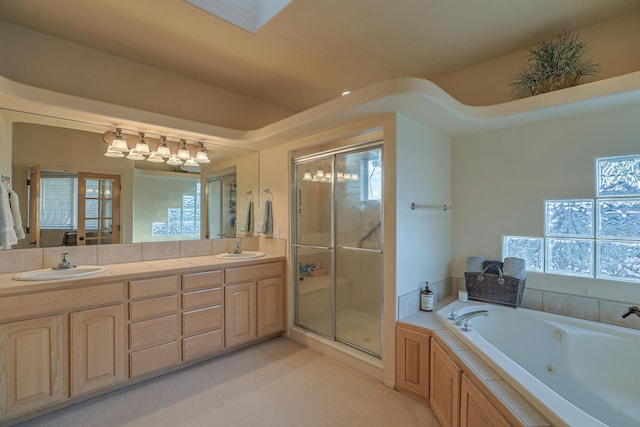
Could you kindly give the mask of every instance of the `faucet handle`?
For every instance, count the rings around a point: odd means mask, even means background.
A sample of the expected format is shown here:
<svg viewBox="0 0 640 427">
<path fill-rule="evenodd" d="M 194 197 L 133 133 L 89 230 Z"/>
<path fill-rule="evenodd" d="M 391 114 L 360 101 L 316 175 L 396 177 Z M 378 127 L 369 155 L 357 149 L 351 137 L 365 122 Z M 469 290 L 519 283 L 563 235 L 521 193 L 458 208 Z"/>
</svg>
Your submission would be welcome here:
<svg viewBox="0 0 640 427">
<path fill-rule="evenodd" d="M 472 331 L 471 324 L 471 320 L 469 319 L 465 319 L 467 320 L 464 320 L 461 330 L 465 332 L 470 332 Z"/>
<path fill-rule="evenodd" d="M 630 306 L 625 314 L 622 315 L 622 318 L 625 318 L 632 314 L 635 314 L 639 316 L 640 318 L 640 307 L 636 306 Z"/>
<path fill-rule="evenodd" d="M 452 309 L 449 314 L 448 317 L 449 320 L 455 320 L 455 319 L 457 316 L 457 311 L 456 313 L 455 309 Z"/>
</svg>

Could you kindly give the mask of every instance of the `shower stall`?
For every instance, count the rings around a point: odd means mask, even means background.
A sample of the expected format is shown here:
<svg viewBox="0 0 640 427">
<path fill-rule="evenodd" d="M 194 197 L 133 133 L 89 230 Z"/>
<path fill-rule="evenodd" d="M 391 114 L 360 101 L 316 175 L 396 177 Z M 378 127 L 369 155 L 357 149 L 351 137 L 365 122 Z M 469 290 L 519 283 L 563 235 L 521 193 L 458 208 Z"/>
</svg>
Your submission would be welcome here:
<svg viewBox="0 0 640 427">
<path fill-rule="evenodd" d="M 381 356 L 382 294 L 382 226 L 382 144 L 379 142 L 337 151 L 294 158 L 295 213 L 292 251 L 296 266 L 295 289 L 295 321 L 297 326 L 356 348 L 377 357 Z"/>
</svg>

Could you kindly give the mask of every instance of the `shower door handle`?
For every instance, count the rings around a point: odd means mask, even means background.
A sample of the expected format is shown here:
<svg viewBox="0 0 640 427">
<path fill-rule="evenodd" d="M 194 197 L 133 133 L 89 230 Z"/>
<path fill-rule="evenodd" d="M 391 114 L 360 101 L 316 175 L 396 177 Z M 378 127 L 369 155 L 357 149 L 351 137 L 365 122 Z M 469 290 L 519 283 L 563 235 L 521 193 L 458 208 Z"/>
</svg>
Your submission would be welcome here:
<svg viewBox="0 0 640 427">
<path fill-rule="evenodd" d="M 313 249 L 319 249 L 330 250 L 334 249 L 334 248 L 330 246 L 310 245 L 296 244 L 291 245 L 294 247 L 306 248 Z"/>
</svg>

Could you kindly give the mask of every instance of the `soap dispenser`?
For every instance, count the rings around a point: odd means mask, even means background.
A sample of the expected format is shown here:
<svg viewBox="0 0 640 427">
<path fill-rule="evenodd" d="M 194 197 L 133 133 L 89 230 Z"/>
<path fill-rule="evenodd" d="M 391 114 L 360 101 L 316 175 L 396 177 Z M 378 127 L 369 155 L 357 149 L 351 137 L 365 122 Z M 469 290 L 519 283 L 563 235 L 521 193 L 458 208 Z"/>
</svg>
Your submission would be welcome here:
<svg viewBox="0 0 640 427">
<path fill-rule="evenodd" d="M 429 312 L 433 311 L 434 302 L 433 301 L 433 292 L 429 289 L 428 282 L 423 282 L 425 285 L 424 289 L 420 293 L 420 310 Z"/>
</svg>

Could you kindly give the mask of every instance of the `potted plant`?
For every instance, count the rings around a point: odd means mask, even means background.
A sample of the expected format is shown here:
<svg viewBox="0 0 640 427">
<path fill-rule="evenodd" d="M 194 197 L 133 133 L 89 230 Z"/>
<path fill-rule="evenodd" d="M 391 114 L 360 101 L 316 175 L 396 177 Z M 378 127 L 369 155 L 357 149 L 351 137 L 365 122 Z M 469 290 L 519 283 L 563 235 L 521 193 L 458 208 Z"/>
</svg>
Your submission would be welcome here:
<svg viewBox="0 0 640 427">
<path fill-rule="evenodd" d="M 520 97 L 544 93 L 577 85 L 583 76 L 594 75 L 598 73 L 600 69 L 599 65 L 592 62 L 586 57 L 588 50 L 586 44 L 580 40 L 578 35 L 566 30 L 555 39 L 536 43 L 529 51 L 530 55 L 527 60 L 528 65 L 515 75 L 512 83 Z"/>
</svg>

